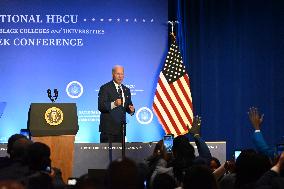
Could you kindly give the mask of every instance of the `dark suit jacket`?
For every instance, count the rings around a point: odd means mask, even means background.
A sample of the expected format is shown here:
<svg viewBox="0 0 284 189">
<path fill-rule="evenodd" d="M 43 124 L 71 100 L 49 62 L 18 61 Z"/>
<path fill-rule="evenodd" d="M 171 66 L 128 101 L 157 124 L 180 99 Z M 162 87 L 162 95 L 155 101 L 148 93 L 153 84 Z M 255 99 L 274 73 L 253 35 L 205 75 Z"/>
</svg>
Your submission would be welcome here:
<svg viewBox="0 0 284 189">
<path fill-rule="evenodd" d="M 121 84 L 125 99 L 124 106 L 119 106 L 113 109 L 111 109 L 111 102 L 113 102 L 120 97 L 119 96 L 119 95 L 112 80 L 109 82 L 100 87 L 100 90 L 98 96 L 98 108 L 101 113 L 100 117 L 100 121 L 99 130 L 101 132 L 106 132 L 105 133 L 118 135 L 121 134 L 121 124 L 126 121 L 126 112 L 131 113 L 128 105 L 132 105 L 130 89 L 123 85 L 122 86 Z"/>
</svg>

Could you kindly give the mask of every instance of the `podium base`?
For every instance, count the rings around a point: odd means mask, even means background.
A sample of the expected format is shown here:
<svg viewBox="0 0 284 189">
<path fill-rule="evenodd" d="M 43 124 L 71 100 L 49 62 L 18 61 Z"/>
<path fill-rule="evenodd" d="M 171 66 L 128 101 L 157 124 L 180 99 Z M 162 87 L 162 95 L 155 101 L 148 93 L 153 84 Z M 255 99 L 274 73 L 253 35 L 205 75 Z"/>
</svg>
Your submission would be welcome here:
<svg viewBox="0 0 284 189">
<path fill-rule="evenodd" d="M 52 167 L 56 167 L 60 169 L 61 169 L 64 182 L 67 183 L 68 178 L 73 176 L 72 175 L 74 156 L 74 146 L 75 136 L 73 135 L 63 135 L 59 136 L 48 136 L 36 137 L 32 137 L 33 142 L 40 142 L 45 144 L 49 146 L 51 151 L 51 155 Z"/>
</svg>

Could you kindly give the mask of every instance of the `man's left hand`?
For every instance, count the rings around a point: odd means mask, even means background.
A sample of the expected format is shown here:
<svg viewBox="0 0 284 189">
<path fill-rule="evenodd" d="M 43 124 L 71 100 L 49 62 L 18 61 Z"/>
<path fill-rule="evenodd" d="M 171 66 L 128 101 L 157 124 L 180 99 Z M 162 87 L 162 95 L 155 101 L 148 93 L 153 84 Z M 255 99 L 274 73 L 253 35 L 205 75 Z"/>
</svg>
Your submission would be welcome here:
<svg viewBox="0 0 284 189">
<path fill-rule="evenodd" d="M 130 109 L 132 115 L 135 111 L 135 109 L 133 105 L 129 105 L 129 109 Z"/>
</svg>

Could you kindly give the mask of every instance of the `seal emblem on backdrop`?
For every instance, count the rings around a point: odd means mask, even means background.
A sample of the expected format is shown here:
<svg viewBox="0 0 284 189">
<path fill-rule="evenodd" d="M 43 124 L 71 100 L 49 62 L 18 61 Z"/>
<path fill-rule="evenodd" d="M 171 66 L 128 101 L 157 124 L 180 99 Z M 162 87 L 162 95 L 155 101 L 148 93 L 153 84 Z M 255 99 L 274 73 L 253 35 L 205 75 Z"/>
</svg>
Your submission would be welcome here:
<svg viewBox="0 0 284 189">
<path fill-rule="evenodd" d="M 76 81 L 72 81 L 69 83 L 68 84 L 66 88 L 66 91 L 67 95 L 71 98 L 78 98 L 82 96 L 83 92 L 83 86 L 80 82 Z"/>
<path fill-rule="evenodd" d="M 153 118 L 153 114 L 151 110 L 147 107 L 143 107 L 141 108 L 137 111 L 136 116 L 137 121 L 141 124 L 147 124 L 151 123 L 151 122 Z"/>
</svg>

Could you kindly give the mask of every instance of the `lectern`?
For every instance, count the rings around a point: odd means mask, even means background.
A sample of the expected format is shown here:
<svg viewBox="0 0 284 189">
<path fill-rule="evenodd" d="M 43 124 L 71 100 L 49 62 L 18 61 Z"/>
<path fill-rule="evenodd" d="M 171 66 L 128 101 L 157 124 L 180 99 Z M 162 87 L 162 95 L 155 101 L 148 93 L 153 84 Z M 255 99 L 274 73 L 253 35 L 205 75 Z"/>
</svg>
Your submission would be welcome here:
<svg viewBox="0 0 284 189">
<path fill-rule="evenodd" d="M 52 166 L 56 167 L 61 169 L 63 178 L 66 183 L 68 178 L 72 176 L 73 165 L 74 155 L 74 146 L 75 136 L 78 130 L 77 108 L 75 103 L 32 103 L 30 106 L 28 120 L 28 129 L 30 130 L 33 141 L 37 142 L 41 142 L 47 144 L 51 150 L 51 154 Z"/>
</svg>

